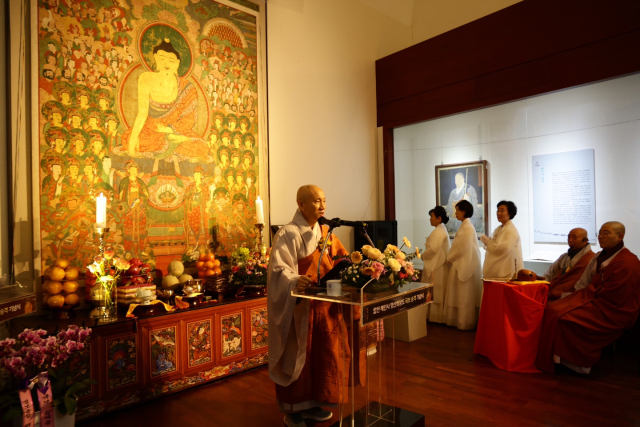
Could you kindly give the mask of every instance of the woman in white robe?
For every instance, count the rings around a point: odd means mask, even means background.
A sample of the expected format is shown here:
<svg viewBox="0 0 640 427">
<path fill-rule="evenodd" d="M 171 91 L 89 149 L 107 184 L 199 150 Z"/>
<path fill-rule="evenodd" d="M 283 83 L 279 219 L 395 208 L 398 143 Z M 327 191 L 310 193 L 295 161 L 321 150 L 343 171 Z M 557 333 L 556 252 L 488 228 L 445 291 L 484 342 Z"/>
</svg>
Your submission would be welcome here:
<svg viewBox="0 0 640 427">
<path fill-rule="evenodd" d="M 480 238 L 485 245 L 486 253 L 483 268 L 483 277 L 486 279 L 493 279 L 506 280 L 510 279 L 519 271 L 524 268 L 520 236 L 515 226 L 511 221 L 515 216 L 517 212 L 517 207 L 512 201 L 500 201 L 497 206 L 497 219 L 502 224 L 495 229 L 491 238 L 483 235 Z"/>
<path fill-rule="evenodd" d="M 430 322 L 445 323 L 446 319 L 443 315 L 444 301 L 449 271 L 449 265 L 446 260 L 450 247 L 450 239 L 445 225 L 449 220 L 445 210 L 442 206 L 437 206 L 429 212 L 431 226 L 435 227 L 431 234 L 427 237 L 425 245 L 425 250 L 421 255 L 424 265 L 421 282 L 426 283 L 433 283 L 433 301 L 429 306 L 429 313 L 428 318 Z"/>
<path fill-rule="evenodd" d="M 475 228 L 468 219 L 473 215 L 473 206 L 467 201 L 460 201 L 456 207 L 455 217 L 462 222 L 451 245 L 447 260 L 451 264 L 449 274 L 444 303 L 444 315 L 447 325 L 456 327 L 461 330 L 475 329 L 477 322 L 477 312 L 476 308 L 481 290 L 481 280 L 480 253 Z"/>
</svg>

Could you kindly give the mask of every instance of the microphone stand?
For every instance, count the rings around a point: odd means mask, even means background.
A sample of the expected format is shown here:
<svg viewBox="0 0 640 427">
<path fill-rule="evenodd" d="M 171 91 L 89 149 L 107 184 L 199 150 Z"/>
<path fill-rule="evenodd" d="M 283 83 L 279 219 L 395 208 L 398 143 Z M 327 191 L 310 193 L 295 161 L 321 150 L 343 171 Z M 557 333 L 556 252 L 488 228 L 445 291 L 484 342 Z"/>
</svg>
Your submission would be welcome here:
<svg viewBox="0 0 640 427">
<path fill-rule="evenodd" d="M 323 247 L 321 252 L 321 256 L 318 263 L 317 271 L 317 275 L 318 285 L 320 285 L 320 273 L 322 260 L 327 246 L 327 243 L 332 233 L 334 227 L 330 227 L 326 237 L 324 241 Z"/>
<path fill-rule="evenodd" d="M 329 239 L 332 234 L 335 225 L 331 225 L 329 229 L 327 236 L 324 241 L 323 246 L 318 264 L 317 271 L 317 275 L 318 285 L 320 285 L 320 276 L 321 264 L 327 245 Z M 366 230 L 366 223 L 361 224 L 361 231 L 366 238 L 369 243 L 372 247 L 375 247 L 371 239 Z"/>
</svg>

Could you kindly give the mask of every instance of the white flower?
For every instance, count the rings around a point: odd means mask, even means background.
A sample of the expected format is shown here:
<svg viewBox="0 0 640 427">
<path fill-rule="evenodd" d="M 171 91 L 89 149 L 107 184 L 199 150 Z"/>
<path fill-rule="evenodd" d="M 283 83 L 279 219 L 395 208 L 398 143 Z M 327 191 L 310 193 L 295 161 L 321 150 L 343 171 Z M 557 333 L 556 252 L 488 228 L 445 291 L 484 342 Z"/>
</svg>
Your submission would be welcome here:
<svg viewBox="0 0 640 427">
<path fill-rule="evenodd" d="M 389 259 L 388 261 L 388 265 L 390 269 L 396 272 L 400 271 L 401 267 L 401 264 L 395 259 Z"/>
<path fill-rule="evenodd" d="M 374 260 L 378 260 L 382 258 L 382 253 L 377 248 L 373 248 L 367 251 L 367 257 Z"/>
</svg>

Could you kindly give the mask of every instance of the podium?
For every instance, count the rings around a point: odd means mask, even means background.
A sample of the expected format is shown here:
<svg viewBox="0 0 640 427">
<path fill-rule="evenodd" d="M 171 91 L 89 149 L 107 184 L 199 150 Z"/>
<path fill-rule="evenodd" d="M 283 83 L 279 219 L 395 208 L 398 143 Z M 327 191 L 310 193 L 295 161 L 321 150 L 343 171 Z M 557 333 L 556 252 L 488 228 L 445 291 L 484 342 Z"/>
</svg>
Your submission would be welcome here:
<svg viewBox="0 0 640 427">
<path fill-rule="evenodd" d="M 345 353 L 343 360 L 341 398 L 337 406 L 339 419 L 332 427 L 350 426 L 355 427 L 387 427 L 412 427 L 425 426 L 425 416 L 400 408 L 396 399 L 396 386 L 395 377 L 396 363 L 394 327 L 390 336 L 384 336 L 384 326 L 377 324 L 384 319 L 389 319 L 393 324 L 393 316 L 429 303 L 433 285 L 416 282 L 409 283 L 400 288 L 376 289 L 373 280 L 361 289 L 344 290 L 340 296 L 330 296 L 323 292 L 316 293 L 318 288 L 305 290 L 304 292 L 292 291 L 292 296 L 311 300 L 331 302 L 339 305 L 339 312 L 343 317 L 353 320 L 360 310 L 359 331 L 360 347 L 364 346 L 366 357 L 365 370 L 366 376 L 365 385 L 355 386 L 355 374 L 355 360 L 360 357 L 355 351 L 353 328 L 339 328 L 348 332 L 345 334 L 341 333 L 341 337 L 351 350 L 349 358 Z M 373 328 L 377 333 L 370 333 Z"/>
</svg>

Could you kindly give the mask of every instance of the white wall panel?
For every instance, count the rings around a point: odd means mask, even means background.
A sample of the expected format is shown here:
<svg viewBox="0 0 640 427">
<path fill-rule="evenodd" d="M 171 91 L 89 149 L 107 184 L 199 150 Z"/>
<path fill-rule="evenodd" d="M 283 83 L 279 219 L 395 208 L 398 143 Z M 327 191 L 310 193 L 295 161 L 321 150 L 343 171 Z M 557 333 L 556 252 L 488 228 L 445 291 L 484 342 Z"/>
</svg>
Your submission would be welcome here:
<svg viewBox="0 0 640 427">
<path fill-rule="evenodd" d="M 476 161 L 480 158 L 489 162 L 489 232 L 497 226 L 495 205 L 501 200 L 512 200 L 518 207 L 518 214 L 513 220 L 521 235 L 524 258 L 537 251 L 564 252 L 567 244 L 534 244 L 531 237 L 533 226 L 530 168 L 531 157 L 536 155 L 593 148 L 595 152 L 596 214 L 597 228 L 605 221 L 616 220 L 623 222 L 627 228 L 625 243 L 631 250 L 640 253 L 640 198 L 636 197 L 634 190 L 640 180 L 640 74 L 576 88 L 396 129 L 393 137 L 403 139 L 397 146 L 396 159 L 396 210 L 398 218 L 402 218 L 402 228 L 399 222 L 399 236 L 405 232 L 410 239 L 423 245 L 426 236 L 432 231 L 426 212 L 435 206 L 435 165 Z M 413 179 L 408 179 L 409 163 L 413 173 Z M 406 199 L 413 192 L 413 204 Z M 592 242 L 597 243 L 597 236 L 589 236 Z M 413 217 L 409 219 L 408 208 L 412 208 Z M 412 192 L 403 186 L 413 185 Z M 398 173 L 402 174 L 402 179 L 398 182 Z M 596 243 L 593 250 L 600 250 Z"/>
</svg>

